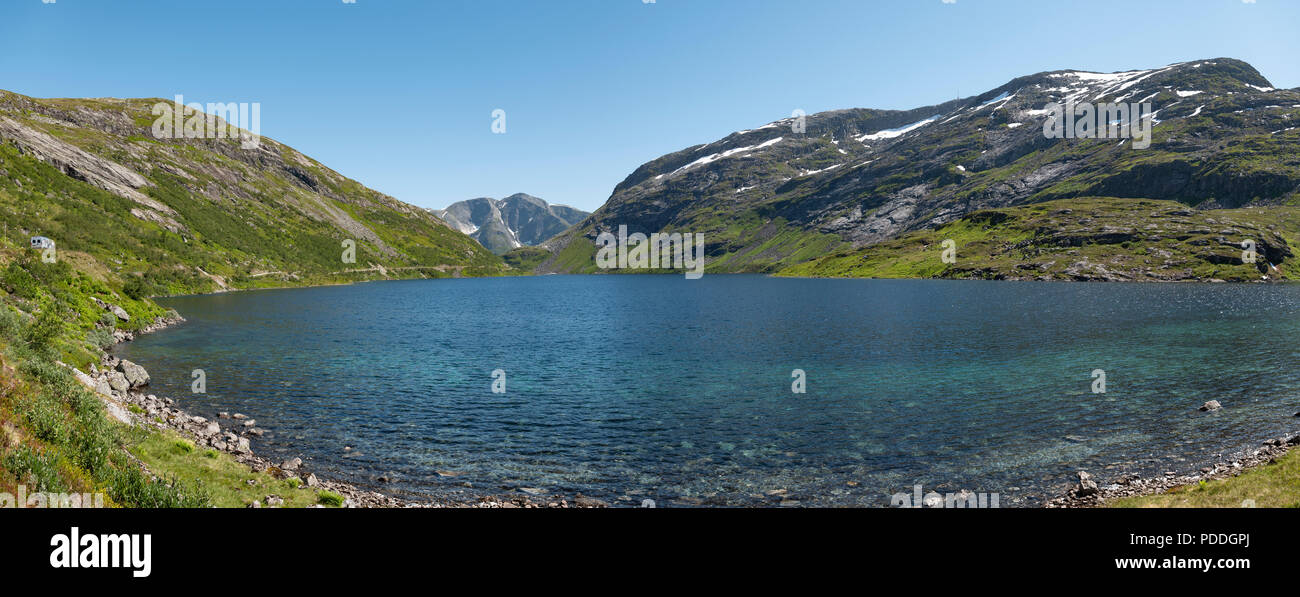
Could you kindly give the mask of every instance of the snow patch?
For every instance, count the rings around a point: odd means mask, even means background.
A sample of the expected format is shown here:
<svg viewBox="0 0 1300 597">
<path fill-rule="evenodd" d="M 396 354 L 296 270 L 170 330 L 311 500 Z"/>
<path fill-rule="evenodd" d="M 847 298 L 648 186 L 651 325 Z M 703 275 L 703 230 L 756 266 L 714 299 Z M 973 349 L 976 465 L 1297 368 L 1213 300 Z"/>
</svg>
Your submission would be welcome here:
<svg viewBox="0 0 1300 597">
<path fill-rule="evenodd" d="M 941 115 L 936 115 L 929 118 L 901 128 L 885 130 L 870 134 L 863 135 L 856 138 L 859 142 L 864 142 L 868 140 L 877 140 L 897 138 L 932 123 L 941 118 Z"/>
<path fill-rule="evenodd" d="M 765 142 L 758 145 L 736 148 L 709 155 L 696 160 L 672 172 L 669 176 L 673 176 L 677 174 L 695 167 L 704 165 L 740 154 L 745 154 L 766 148 L 776 144 L 783 140 L 783 136 Z"/>
</svg>

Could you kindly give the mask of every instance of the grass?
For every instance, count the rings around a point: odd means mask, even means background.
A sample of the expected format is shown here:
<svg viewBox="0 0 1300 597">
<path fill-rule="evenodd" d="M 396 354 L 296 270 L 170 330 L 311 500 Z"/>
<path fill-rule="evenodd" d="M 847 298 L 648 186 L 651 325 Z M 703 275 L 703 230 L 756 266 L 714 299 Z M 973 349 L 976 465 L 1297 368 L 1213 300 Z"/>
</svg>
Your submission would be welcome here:
<svg viewBox="0 0 1300 597">
<path fill-rule="evenodd" d="M 1127 498 L 1110 503 L 1108 507 L 1125 508 L 1231 508 L 1242 507 L 1250 499 L 1256 508 L 1300 508 L 1300 450 L 1293 450 L 1272 464 L 1256 467 L 1238 476 L 1226 479 L 1208 481 L 1172 489 L 1162 494 Z"/>
<path fill-rule="evenodd" d="M 213 507 L 247 507 L 255 500 L 266 506 L 266 496 L 275 495 L 284 499 L 283 507 L 309 507 L 318 503 L 342 506 L 341 496 L 334 504 L 334 494 L 309 488 L 299 488 L 303 484 L 298 478 L 278 479 L 266 473 L 254 472 L 228 455 L 212 450 L 197 450 L 192 442 L 171 431 L 136 432 L 131 437 L 127 448 L 155 473 L 193 483 L 204 488 Z"/>
<path fill-rule="evenodd" d="M 79 383 L 62 363 L 97 361 L 111 329 L 119 325 L 135 330 L 166 311 L 147 299 L 134 299 L 121 292 L 121 285 L 110 277 L 101 279 L 64 261 L 49 265 L 24 253 L 0 253 L 0 259 L 9 259 L 0 269 L 0 491 L 16 495 L 19 484 L 31 492 L 76 493 L 104 493 L 106 506 L 193 508 L 214 506 L 241 507 L 272 494 L 285 499 L 284 507 L 306 507 L 322 502 L 342 504 L 331 495 L 322 498 L 312 489 L 299 489 L 300 480 L 285 480 L 254 472 L 225 453 L 200 448 L 176 432 L 131 427 L 108 418 L 102 401 Z M 118 322 L 94 302 L 95 297 L 120 306 L 132 315 L 131 322 Z M 143 415 L 141 407 L 131 404 L 130 412 Z"/>
<path fill-rule="evenodd" d="M 37 321 L 11 306 L 0 304 L 0 431 L 0 490 L 13 494 L 21 484 L 30 492 L 79 493 L 104 493 L 107 506 L 149 507 L 203 507 L 212 503 L 204 487 L 164 473 L 152 475 L 143 471 L 124 449 L 128 428 L 107 418 L 103 404 L 74 378 L 66 367 L 58 363 L 58 338 L 38 338 L 29 332 Z"/>
</svg>

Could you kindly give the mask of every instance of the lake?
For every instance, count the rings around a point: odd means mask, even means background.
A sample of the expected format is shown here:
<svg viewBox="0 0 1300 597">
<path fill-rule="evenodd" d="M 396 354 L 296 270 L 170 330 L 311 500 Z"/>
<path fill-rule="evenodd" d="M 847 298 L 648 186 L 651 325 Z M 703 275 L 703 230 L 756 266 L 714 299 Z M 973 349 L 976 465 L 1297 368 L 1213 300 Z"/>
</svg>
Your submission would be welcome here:
<svg viewBox="0 0 1300 597">
<path fill-rule="evenodd" d="M 1250 447 L 1293 428 L 1300 398 L 1300 285 L 1106 284 L 900 280 L 809 280 L 714 274 L 692 282 L 682 276 L 608 275 L 406 281 L 172 298 L 161 300 L 190 321 L 122 345 L 113 353 L 144 365 L 154 378 L 149 392 L 173 398 L 190 413 L 214 418 L 218 411 L 246 413 L 269 433 L 253 441 L 254 450 L 275 460 L 299 455 L 319 474 L 407 497 L 508 494 L 528 487 L 571 496 L 578 493 L 623 505 L 765 505 L 886 506 L 894 493 L 924 490 L 997 492 L 1004 507 L 1036 505 L 1062 492 L 1082 468 L 1108 482 L 1121 473 L 1193 472 L 1216 455 Z M 191 394 L 192 370 L 205 370 L 207 394 Z M 795 369 L 805 372 L 806 393 L 792 392 Z M 1105 371 L 1105 393 L 1094 393 L 1094 370 Z M 1224 404 L 1218 412 L 1197 412 L 1211 398 Z"/>
</svg>

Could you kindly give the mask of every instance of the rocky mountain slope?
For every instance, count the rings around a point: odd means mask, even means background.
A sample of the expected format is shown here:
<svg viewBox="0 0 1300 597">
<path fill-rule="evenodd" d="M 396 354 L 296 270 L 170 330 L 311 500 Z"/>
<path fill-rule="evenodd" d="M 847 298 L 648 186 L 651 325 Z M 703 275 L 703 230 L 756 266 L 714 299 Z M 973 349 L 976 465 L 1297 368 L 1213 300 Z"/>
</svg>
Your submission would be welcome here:
<svg viewBox="0 0 1300 597">
<path fill-rule="evenodd" d="M 1300 208 L 1274 206 L 1236 209 L 1194 210 L 1178 202 L 1086 197 L 1050 201 L 1023 206 L 977 211 L 932 230 L 917 231 L 860 249 L 843 251 L 783 269 L 778 275 L 808 277 L 928 278 L 1089 281 L 1202 281 L 1245 282 L 1300 278 L 1290 264 L 1300 247 Z M 953 249 L 945 261 L 944 249 Z"/>
<path fill-rule="evenodd" d="M 468 235 L 496 254 L 502 254 L 520 247 L 537 245 L 585 219 L 590 213 L 562 205 L 550 205 L 543 199 L 520 193 L 499 200 L 488 198 L 479 198 L 455 203 L 444 210 L 434 210 L 435 214 L 463 233 Z"/>
<path fill-rule="evenodd" d="M 153 132 L 155 99 L 37 99 L 0 90 L 0 221 L 4 226 L 3 244 L 23 248 L 32 234 L 54 238 L 60 254 L 88 258 L 87 267 L 112 273 L 137 295 L 214 291 L 233 288 L 342 282 L 372 278 L 500 274 L 509 268 L 497 257 L 429 212 L 362 186 L 289 147 L 264 137 L 257 148 L 243 148 L 239 139 L 159 138 Z M 355 260 L 345 259 L 345 241 L 355 243 Z"/>
<path fill-rule="evenodd" d="M 855 109 L 807 115 L 804 132 L 795 132 L 796 119 L 786 119 L 673 153 L 641 166 L 616 187 L 608 202 L 578 226 L 544 244 L 547 254 L 527 256 L 538 271 L 594 272 L 595 237 L 625 224 L 631 232 L 685 231 L 705 234 L 710 272 L 770 272 L 835 253 L 860 249 L 951 224 L 974 212 L 1084 197 L 1107 203 L 1107 210 L 1131 210 L 1135 219 L 1151 209 L 1129 205 L 1137 199 L 1172 201 L 1197 211 L 1297 204 L 1300 195 L 1300 90 L 1277 90 L 1250 65 L 1234 59 L 1210 59 L 1152 69 L 1106 74 L 1066 70 L 1020 77 L 978 96 L 907 111 Z M 1126 139 L 1050 139 L 1044 135 L 1045 107 L 1058 102 L 1128 102 L 1152 104 L 1154 135 L 1149 149 L 1137 149 Z M 1053 225 L 1088 227 L 1090 222 L 1060 217 Z"/>
</svg>

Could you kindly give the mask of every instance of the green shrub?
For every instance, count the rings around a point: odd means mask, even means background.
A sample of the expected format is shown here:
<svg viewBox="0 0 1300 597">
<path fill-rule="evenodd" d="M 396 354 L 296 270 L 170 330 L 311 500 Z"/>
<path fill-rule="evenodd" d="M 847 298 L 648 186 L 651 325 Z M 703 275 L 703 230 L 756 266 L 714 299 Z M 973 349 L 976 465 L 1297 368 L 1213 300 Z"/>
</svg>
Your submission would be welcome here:
<svg viewBox="0 0 1300 597">
<path fill-rule="evenodd" d="M 101 350 L 105 350 L 111 347 L 116 343 L 116 339 L 112 332 L 104 328 L 96 328 L 89 331 L 86 336 L 87 342 L 92 346 Z"/>
<path fill-rule="evenodd" d="M 332 507 L 341 507 L 344 503 L 344 498 L 339 494 L 329 491 L 321 491 L 318 495 L 318 500 L 320 504 Z"/>
<path fill-rule="evenodd" d="M 54 341 L 63 333 L 63 321 L 51 308 L 47 308 L 39 315 L 34 323 L 26 329 L 24 340 L 33 350 L 40 351 L 52 348 Z"/>
</svg>

